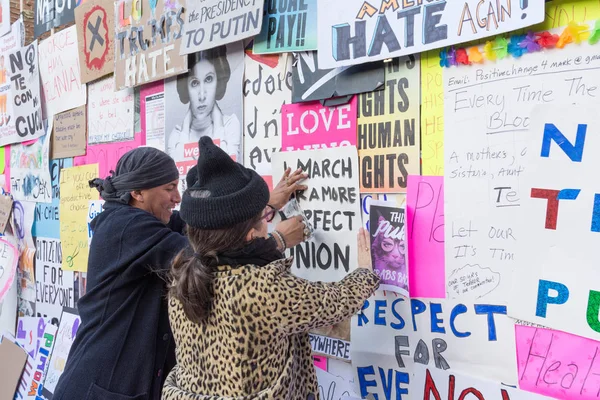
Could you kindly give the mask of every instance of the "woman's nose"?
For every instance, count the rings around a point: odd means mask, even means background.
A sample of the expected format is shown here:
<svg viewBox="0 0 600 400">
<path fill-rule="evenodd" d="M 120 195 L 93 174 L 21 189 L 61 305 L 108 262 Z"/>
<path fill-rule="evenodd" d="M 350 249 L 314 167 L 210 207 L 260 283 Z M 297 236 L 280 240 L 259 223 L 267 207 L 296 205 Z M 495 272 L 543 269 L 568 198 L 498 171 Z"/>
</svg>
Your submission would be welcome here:
<svg viewBox="0 0 600 400">
<path fill-rule="evenodd" d="M 198 98 L 200 101 L 204 101 L 206 98 L 206 93 L 205 86 L 202 84 L 200 84 L 198 94 Z"/>
</svg>

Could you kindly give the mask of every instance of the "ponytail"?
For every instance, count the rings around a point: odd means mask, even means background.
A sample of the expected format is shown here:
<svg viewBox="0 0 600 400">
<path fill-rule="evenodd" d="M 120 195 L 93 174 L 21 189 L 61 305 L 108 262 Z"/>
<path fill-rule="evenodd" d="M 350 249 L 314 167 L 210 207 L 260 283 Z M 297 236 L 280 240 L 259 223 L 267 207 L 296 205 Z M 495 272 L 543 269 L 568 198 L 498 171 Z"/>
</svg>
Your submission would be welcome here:
<svg viewBox="0 0 600 400">
<path fill-rule="evenodd" d="M 171 270 L 171 285 L 169 291 L 169 295 L 179 300 L 188 319 L 195 323 L 201 323 L 205 321 L 210 312 L 212 301 L 212 288 L 213 272 L 209 265 L 208 259 L 202 260 L 195 255 L 190 255 L 190 250 L 186 249 L 180 252 L 176 257 L 173 262 Z"/>
</svg>

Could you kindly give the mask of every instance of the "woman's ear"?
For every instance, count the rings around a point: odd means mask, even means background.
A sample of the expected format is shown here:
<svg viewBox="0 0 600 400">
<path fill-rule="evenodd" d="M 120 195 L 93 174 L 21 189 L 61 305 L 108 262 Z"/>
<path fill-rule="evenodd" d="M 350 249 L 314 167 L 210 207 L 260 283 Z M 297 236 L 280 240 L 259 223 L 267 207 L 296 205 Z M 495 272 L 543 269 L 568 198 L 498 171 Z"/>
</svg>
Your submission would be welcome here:
<svg viewBox="0 0 600 400">
<path fill-rule="evenodd" d="M 247 233 L 246 238 L 246 242 L 249 242 L 259 236 L 259 231 L 254 228 L 253 228 Z"/>
<path fill-rule="evenodd" d="M 140 190 L 137 190 L 130 192 L 131 197 L 137 202 L 142 203 L 143 203 L 144 199 L 143 200 L 143 195 Z"/>
</svg>

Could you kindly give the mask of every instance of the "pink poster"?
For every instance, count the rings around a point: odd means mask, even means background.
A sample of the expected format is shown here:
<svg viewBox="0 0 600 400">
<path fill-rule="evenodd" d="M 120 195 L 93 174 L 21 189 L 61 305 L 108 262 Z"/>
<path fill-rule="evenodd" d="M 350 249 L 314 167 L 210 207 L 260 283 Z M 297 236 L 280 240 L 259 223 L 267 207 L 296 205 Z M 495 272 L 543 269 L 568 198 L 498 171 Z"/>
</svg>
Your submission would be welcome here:
<svg viewBox="0 0 600 400">
<path fill-rule="evenodd" d="M 326 357 L 317 355 L 313 355 L 313 358 L 314 364 L 316 367 L 321 369 L 325 371 L 328 371 L 328 361 Z"/>
<path fill-rule="evenodd" d="M 355 95 L 349 103 L 334 107 L 324 107 L 318 102 L 313 102 L 294 104 L 287 104 L 282 106 L 282 151 L 306 150 L 338 147 L 345 146 L 357 146 L 357 99 Z"/>
<path fill-rule="evenodd" d="M 443 176 L 427 176 L 409 175 L 407 187 L 407 224 L 409 271 L 409 287 L 410 297 L 446 298 L 445 282 L 444 245 L 444 207 Z"/>
<path fill-rule="evenodd" d="M 600 390 L 600 342 L 595 341 L 559 331 L 533 327 L 515 325 L 519 385 L 521 389 L 560 399 L 596 399 Z"/>
<path fill-rule="evenodd" d="M 73 166 L 78 166 L 97 163 L 99 164 L 99 177 L 104 178 L 110 175 L 110 169 L 114 170 L 118 161 L 122 155 L 129 151 L 145 144 L 143 133 L 136 133 L 133 141 L 107 143 L 94 145 L 88 145 L 85 156 L 74 157 L 73 162 Z"/>
</svg>

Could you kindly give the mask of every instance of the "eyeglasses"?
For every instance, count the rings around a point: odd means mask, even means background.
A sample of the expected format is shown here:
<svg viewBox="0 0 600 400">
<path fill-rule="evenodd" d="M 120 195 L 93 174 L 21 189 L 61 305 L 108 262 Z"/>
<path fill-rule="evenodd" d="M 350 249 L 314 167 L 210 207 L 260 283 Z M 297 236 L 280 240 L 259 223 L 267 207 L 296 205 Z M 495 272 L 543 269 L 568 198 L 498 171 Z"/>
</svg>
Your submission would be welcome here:
<svg viewBox="0 0 600 400">
<path fill-rule="evenodd" d="M 273 207 L 271 205 L 267 205 L 267 206 L 262 217 L 264 219 L 269 223 L 272 222 L 275 217 L 277 210 Z"/>
</svg>

